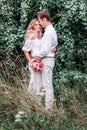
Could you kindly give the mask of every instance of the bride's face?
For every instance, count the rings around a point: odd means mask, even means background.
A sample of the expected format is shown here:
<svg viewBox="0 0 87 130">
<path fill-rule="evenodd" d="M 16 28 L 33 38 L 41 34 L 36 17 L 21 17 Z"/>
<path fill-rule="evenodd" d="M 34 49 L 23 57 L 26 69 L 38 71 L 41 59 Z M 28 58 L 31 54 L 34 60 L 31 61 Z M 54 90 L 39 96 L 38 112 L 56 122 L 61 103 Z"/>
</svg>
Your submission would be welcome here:
<svg viewBox="0 0 87 130">
<path fill-rule="evenodd" d="M 39 32 L 40 30 L 41 32 L 41 27 L 38 21 L 37 20 L 34 26 L 34 30 Z"/>
</svg>

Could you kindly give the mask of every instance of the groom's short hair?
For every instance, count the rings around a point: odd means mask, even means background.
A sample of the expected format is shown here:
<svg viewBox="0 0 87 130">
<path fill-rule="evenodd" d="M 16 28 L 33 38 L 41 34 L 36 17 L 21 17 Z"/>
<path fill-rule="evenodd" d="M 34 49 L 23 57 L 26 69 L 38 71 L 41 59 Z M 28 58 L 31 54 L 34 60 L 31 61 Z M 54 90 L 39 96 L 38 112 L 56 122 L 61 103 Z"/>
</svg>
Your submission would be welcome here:
<svg viewBox="0 0 87 130">
<path fill-rule="evenodd" d="M 38 17 L 40 17 L 40 19 L 46 18 L 48 21 L 51 21 L 51 18 L 49 12 L 42 11 L 38 13 Z"/>
</svg>

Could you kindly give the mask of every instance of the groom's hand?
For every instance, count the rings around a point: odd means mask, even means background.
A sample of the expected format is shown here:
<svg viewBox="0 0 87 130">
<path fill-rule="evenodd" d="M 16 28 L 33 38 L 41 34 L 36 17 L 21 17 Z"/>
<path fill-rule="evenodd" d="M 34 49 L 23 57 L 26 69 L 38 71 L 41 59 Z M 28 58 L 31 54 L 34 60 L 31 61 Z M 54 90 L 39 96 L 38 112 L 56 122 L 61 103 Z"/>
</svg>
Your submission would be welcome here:
<svg viewBox="0 0 87 130">
<path fill-rule="evenodd" d="M 56 48 L 52 48 L 51 52 L 55 53 L 57 49 Z"/>
</svg>

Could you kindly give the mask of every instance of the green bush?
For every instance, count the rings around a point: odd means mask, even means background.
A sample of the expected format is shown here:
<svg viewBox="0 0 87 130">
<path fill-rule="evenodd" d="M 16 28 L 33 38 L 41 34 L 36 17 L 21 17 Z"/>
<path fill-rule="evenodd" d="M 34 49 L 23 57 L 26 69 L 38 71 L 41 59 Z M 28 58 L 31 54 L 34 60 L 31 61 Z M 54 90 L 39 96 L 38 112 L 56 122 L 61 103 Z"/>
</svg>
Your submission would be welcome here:
<svg viewBox="0 0 87 130">
<path fill-rule="evenodd" d="M 33 129 L 38 130 L 42 129 L 49 130 L 61 130 L 65 129 L 70 130 L 79 130 L 86 129 L 87 125 L 87 95 L 87 17 L 86 13 L 87 11 L 86 7 L 87 3 L 85 0 L 72 0 L 74 1 L 68 0 L 44 0 L 13 0 L 1 0 L 0 5 L 0 22 L 1 20 L 0 28 L 0 78 L 1 82 L 0 87 L 0 97 L 1 101 L 0 108 L 0 125 L 1 123 L 0 130 L 7 130 L 11 129 L 13 130 L 17 129 L 24 130 Z M 26 60 L 23 53 L 21 49 L 24 43 L 25 32 L 29 22 L 37 16 L 38 11 L 42 11 L 40 10 L 49 11 L 52 19 L 52 23 L 57 31 L 58 37 L 58 43 L 57 50 L 55 54 L 55 64 L 53 78 L 54 89 L 56 102 L 56 105 L 53 112 L 48 114 L 46 113 L 43 115 L 42 107 L 40 110 L 38 104 L 32 100 L 28 96 L 23 89 L 24 87 L 27 88 L 29 80 L 29 76 L 28 71 L 26 67 Z M 22 122 L 17 123 L 13 124 L 15 119 L 14 115 L 20 108 L 21 105 L 28 115 L 22 118 Z M 4 90 L 5 89 L 13 93 L 11 94 L 11 95 L 3 93 Z M 22 98 L 24 104 L 19 105 Z M 18 89 L 22 89 L 21 93 Z M 29 109 L 28 111 L 27 106 Z M 13 91 L 14 89 L 14 95 Z M 24 95 L 24 100 L 23 98 Z"/>
</svg>

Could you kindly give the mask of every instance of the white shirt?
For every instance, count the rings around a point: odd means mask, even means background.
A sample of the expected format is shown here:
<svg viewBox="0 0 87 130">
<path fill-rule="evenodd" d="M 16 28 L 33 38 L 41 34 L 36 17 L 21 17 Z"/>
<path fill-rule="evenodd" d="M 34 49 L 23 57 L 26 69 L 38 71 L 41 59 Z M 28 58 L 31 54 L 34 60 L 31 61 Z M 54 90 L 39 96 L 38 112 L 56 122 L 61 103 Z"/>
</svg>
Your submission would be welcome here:
<svg viewBox="0 0 87 130">
<path fill-rule="evenodd" d="M 33 54 L 33 57 L 37 58 L 40 57 L 46 57 L 44 56 L 50 57 L 54 57 L 54 53 L 52 52 L 52 48 L 55 48 L 57 45 L 58 44 L 56 31 L 55 30 L 53 26 L 52 25 L 52 24 L 48 26 L 45 28 L 45 30 L 44 34 L 41 40 L 41 48 L 39 52 L 38 50 L 38 52 Z"/>
</svg>

